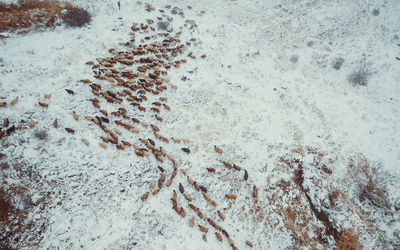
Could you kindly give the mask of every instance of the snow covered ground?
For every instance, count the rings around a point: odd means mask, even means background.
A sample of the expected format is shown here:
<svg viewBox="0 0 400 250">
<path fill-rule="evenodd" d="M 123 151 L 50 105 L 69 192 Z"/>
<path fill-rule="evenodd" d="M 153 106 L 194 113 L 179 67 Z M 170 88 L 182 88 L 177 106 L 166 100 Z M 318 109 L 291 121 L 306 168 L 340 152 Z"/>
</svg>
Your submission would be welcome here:
<svg viewBox="0 0 400 250">
<path fill-rule="evenodd" d="M 94 15 L 91 24 L 79 29 L 59 27 L 53 30 L 21 36 L 12 34 L 0 42 L 0 102 L 7 102 L 7 106 L 0 109 L 0 117 L 16 124 L 24 120 L 24 128 L 1 140 L 1 153 L 6 154 L 1 160 L 10 166 L 21 165 L 40 176 L 29 188 L 32 203 L 44 196 L 43 205 L 31 208 L 31 220 L 47 222 L 35 248 L 104 249 L 231 249 L 225 238 L 220 243 L 214 235 L 215 230 L 186 206 L 186 217 L 182 218 L 172 209 L 171 198 L 179 183 L 186 184 L 185 189 L 207 216 L 218 222 L 229 234 L 239 249 L 247 248 L 246 240 L 252 241 L 255 249 L 314 248 L 333 248 L 337 243 L 334 233 L 318 236 L 319 231 L 327 230 L 322 214 L 326 214 L 339 232 L 352 228 L 359 233 L 360 245 L 367 249 L 400 247 L 400 197 L 397 191 L 400 169 L 400 62 L 396 57 L 400 57 L 400 4 L 396 1 L 341 0 L 273 1 L 151 1 L 156 11 L 146 12 L 144 4 L 122 0 L 119 12 L 116 0 L 89 1 L 73 0 L 74 4 L 87 8 Z M 155 123 L 166 137 L 190 139 L 189 143 L 162 143 L 156 140 L 192 178 L 208 188 L 208 194 L 219 204 L 215 209 L 194 189 L 187 185 L 186 177 L 180 171 L 171 186 L 142 202 L 140 196 L 150 190 L 149 181 L 157 182 L 160 174 L 156 167 L 159 163 L 153 158 L 139 158 L 132 149 L 120 150 L 110 146 L 105 149 L 98 145 L 102 131 L 84 116 L 95 116 L 99 113 L 89 100 L 93 95 L 88 85 L 81 83 L 81 78 L 94 80 L 92 70 L 84 62 L 110 56 L 109 49 L 124 50 L 120 43 L 129 41 L 132 23 L 145 23 L 148 18 L 155 20 L 165 14 L 174 18 L 170 25 L 175 32 L 182 30 L 181 41 L 197 38 L 197 45 L 189 48 L 197 58 L 168 71 L 168 90 L 161 95 L 167 97 L 171 111 L 162 111 L 163 122 Z M 353 160 L 363 166 L 380 166 L 390 205 L 377 206 L 359 198 L 358 184 L 363 181 L 352 176 L 349 163 Z M 371 71 L 367 86 L 351 85 L 347 77 L 357 69 L 364 59 Z M 10 167 L 0 172 L 7 185 L 19 184 L 18 169 Z M 153 134 L 140 128 L 139 135 L 126 135 L 130 140 L 153 138 Z M 236 163 L 242 171 L 227 170 L 221 161 Z M 208 226 L 207 242 L 203 241 L 198 225 Z M 154 123 L 153 118 L 139 113 L 140 121 Z M 253 185 L 259 187 L 257 204 L 252 196 Z M 215 213 L 220 208 L 227 218 L 221 222 Z M 196 226 L 191 229 L 187 219 L 196 216 Z M 47 139 L 39 139 L 34 133 L 45 131 Z M 194 20 L 197 27 L 184 26 L 186 20 Z M 237 194 L 237 200 L 225 199 L 227 193 Z M 213 151 L 216 144 L 224 151 L 221 155 Z M 343 62 L 337 70 L 332 66 L 341 58 Z M 63 128 L 74 128 L 75 134 L 68 134 Z M 147 34 L 137 34 L 136 44 Z M 175 6 L 182 9 L 175 14 L 170 13 Z M 179 194 L 179 204 L 185 204 L 185 198 Z M 8 103 L 17 97 L 19 102 L 12 106 Z M 183 153 L 181 147 L 190 148 L 190 154 Z M 80 116 L 77 122 L 72 115 L 73 110 Z M 38 102 L 49 103 L 47 108 L 40 107 Z M 52 126 L 55 118 L 59 124 L 58 130 Z M 215 168 L 217 173 L 209 173 L 205 168 Z M 245 182 L 243 169 L 247 170 L 249 177 Z M 32 129 L 27 126 L 32 121 L 37 122 Z M 73 90 L 75 95 L 68 94 L 65 89 Z M 82 142 L 83 138 L 89 141 L 89 147 Z M 43 98 L 45 94 L 52 94 L 50 99 Z M 151 103 L 158 96 L 149 96 Z M 309 207 L 316 205 L 317 213 Z M 103 102 L 111 111 L 112 105 Z M 165 169 L 173 169 L 164 162 Z"/>
</svg>

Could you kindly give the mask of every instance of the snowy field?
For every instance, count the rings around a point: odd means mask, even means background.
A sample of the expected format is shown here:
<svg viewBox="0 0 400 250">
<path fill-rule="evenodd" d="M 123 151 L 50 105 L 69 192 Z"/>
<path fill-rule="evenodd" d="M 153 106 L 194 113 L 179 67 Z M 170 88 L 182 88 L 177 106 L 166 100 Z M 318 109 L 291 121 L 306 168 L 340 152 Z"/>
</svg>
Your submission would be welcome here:
<svg viewBox="0 0 400 250">
<path fill-rule="evenodd" d="M 120 12 L 116 1 L 105 0 L 93 1 L 73 0 L 74 4 L 88 9 L 93 15 L 92 23 L 82 28 L 68 28 L 61 26 L 42 32 L 23 35 L 7 34 L 9 38 L 0 40 L 0 102 L 7 102 L 6 107 L 0 107 L 0 120 L 8 118 L 11 125 L 23 127 L 0 140 L 0 174 L 4 187 L 22 186 L 26 189 L 23 197 L 15 200 L 21 209 L 29 211 L 28 219 L 35 224 L 16 241 L 16 246 L 29 249 L 214 249 L 249 248 L 247 241 L 256 249 L 337 248 L 347 231 L 365 249 L 400 249 L 400 184 L 400 59 L 400 5 L 397 0 L 379 1 L 366 0 L 244 1 L 152 1 L 153 11 L 146 11 L 146 4 L 122 0 Z M 156 17 L 173 18 L 168 27 L 171 37 L 179 31 L 181 43 L 190 42 L 187 49 L 179 58 L 188 61 L 167 70 L 169 74 L 162 76 L 167 89 L 158 95 L 147 94 L 147 112 L 141 112 L 125 100 L 117 104 L 93 95 L 92 88 L 80 80 L 87 79 L 115 92 L 123 91 L 110 82 L 94 78 L 92 66 L 84 63 L 113 56 L 108 50 L 127 51 L 147 42 L 145 38 L 159 32 Z M 122 107 L 143 123 L 136 125 L 140 133 L 133 133 L 113 123 L 117 118 L 109 114 L 109 129 L 133 144 L 144 147 L 138 138 L 150 139 L 165 150 L 178 165 L 176 177 L 168 188 L 164 183 L 157 194 L 152 195 L 152 187 L 164 173 L 157 166 L 163 167 L 168 180 L 173 170 L 171 160 L 165 155 L 162 163 L 152 156 L 139 157 L 132 146 L 119 151 L 111 142 L 100 146 L 104 132 L 86 116 L 101 116 L 99 110 L 92 105 L 91 98 L 98 98 L 102 107 L 110 113 Z M 364 61 L 369 68 L 368 82 L 366 86 L 351 84 L 348 78 Z M 132 38 L 132 23 L 147 24 L 147 19 L 154 20 L 154 32 L 136 31 L 135 43 L 125 46 Z M 160 97 L 166 97 L 169 108 L 159 107 L 163 121 L 154 120 L 151 103 L 158 101 Z M 190 208 L 179 187 L 179 182 L 193 199 L 192 203 L 204 213 L 204 219 Z M 187 180 L 188 176 L 208 189 L 206 193 L 218 205 L 214 206 Z M 154 124 L 160 129 L 159 134 L 169 139 L 168 143 L 157 139 L 151 129 L 142 124 Z M 185 209 L 185 216 L 174 211 L 171 199 L 176 190 L 178 206 Z M 361 189 L 371 179 L 377 182 L 374 190 Z M 206 218 L 210 218 L 223 228 L 223 232 L 209 223 Z M 241 170 L 227 167 L 223 162 L 239 165 Z M 222 235 L 222 243 L 216 238 L 215 231 Z M 208 228 L 208 232 L 200 231 L 198 225 Z M 64 128 L 72 128 L 76 133 L 68 133 Z M 235 194 L 237 198 L 227 198 L 225 194 Z M 221 149 L 222 154 L 215 152 L 214 145 Z M 224 212 L 224 221 L 216 212 Z M 368 175 L 377 167 L 380 172 Z M 193 228 L 188 222 L 195 217 Z M 188 57 L 188 52 L 193 52 L 194 58 Z M 135 71 L 137 66 L 125 66 Z M 49 104 L 43 108 L 38 102 Z M 182 139 L 179 143 L 169 138 Z M 18 97 L 18 103 L 9 104 Z M 141 201 L 147 191 L 150 195 Z M 58 128 L 53 125 L 57 118 Z"/>
</svg>

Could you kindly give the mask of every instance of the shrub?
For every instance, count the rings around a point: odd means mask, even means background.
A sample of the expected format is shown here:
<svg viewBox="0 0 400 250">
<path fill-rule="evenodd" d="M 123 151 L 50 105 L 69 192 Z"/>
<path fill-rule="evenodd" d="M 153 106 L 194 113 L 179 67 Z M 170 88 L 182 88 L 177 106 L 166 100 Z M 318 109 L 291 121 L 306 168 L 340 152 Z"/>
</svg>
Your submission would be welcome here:
<svg viewBox="0 0 400 250">
<path fill-rule="evenodd" d="M 81 27 L 87 23 L 91 22 L 91 15 L 86 10 L 76 7 L 71 7 L 73 8 L 66 9 L 62 14 L 62 19 L 68 26 L 75 27 Z"/>
<path fill-rule="evenodd" d="M 292 55 L 290 58 L 290 62 L 295 63 L 297 63 L 299 58 L 299 56 L 297 55 Z"/>
<path fill-rule="evenodd" d="M 44 130 L 40 131 L 35 132 L 34 136 L 39 139 L 42 140 L 46 140 L 48 135 L 47 136 L 47 132 Z"/>
<path fill-rule="evenodd" d="M 158 22 L 157 25 L 158 29 L 163 30 L 167 31 L 166 30 L 168 29 L 169 23 L 170 22 L 165 21 L 163 22 Z"/>
<path fill-rule="evenodd" d="M 348 76 L 348 81 L 354 85 L 359 85 L 366 86 L 368 83 L 368 81 L 372 74 L 373 74 L 365 60 L 363 60 L 357 69 L 352 73 Z"/>
<path fill-rule="evenodd" d="M 349 171 L 350 175 L 357 185 L 358 190 L 358 197 L 361 202 L 365 202 L 367 201 L 374 206 L 380 208 L 390 209 L 390 203 L 387 197 L 387 191 L 386 184 L 390 177 L 384 172 L 382 170 L 380 165 L 375 166 L 371 166 L 365 159 L 361 159 L 359 162 L 351 161 L 349 165 Z"/>
<path fill-rule="evenodd" d="M 340 57 L 335 59 L 334 60 L 332 64 L 332 68 L 336 70 L 340 70 L 341 67 L 344 62 L 344 59 Z"/>
</svg>

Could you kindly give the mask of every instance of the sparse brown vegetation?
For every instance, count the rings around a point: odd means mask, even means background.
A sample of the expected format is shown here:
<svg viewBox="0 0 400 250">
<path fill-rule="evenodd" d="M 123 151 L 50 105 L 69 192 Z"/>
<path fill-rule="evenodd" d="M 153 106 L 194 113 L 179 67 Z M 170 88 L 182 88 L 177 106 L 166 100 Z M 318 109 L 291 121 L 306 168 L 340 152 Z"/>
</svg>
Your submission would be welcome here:
<svg viewBox="0 0 400 250">
<path fill-rule="evenodd" d="M 5 168 L 0 168 L 0 180 L 2 184 L 0 188 L 0 249 L 13 249 L 37 247 L 43 236 L 42 236 L 47 224 L 46 218 L 36 219 L 32 219 L 31 214 L 34 213 L 42 212 L 46 206 L 45 200 L 50 197 L 48 191 L 37 185 L 43 177 L 33 170 L 35 169 L 19 159 L 6 163 L 4 157 L 0 157 L 4 163 L 7 167 Z M 7 177 L 10 173 L 18 179 L 18 182 L 8 182 Z M 33 201 L 33 195 L 36 195 Z"/>
<path fill-rule="evenodd" d="M 7 222 L 10 215 L 14 209 L 14 208 L 11 204 L 11 203 L 7 194 L 3 188 L 1 188 L 0 191 L 0 222 L 3 224 Z"/>
<path fill-rule="evenodd" d="M 22 232 L 27 229 L 28 225 L 24 223 L 27 215 L 26 211 L 16 208 L 12 201 L 13 196 L 18 196 L 17 192 L 19 192 L 22 190 L 6 190 L 1 186 L 0 193 L 0 249 L 12 249 L 13 243 L 20 241 L 20 237 Z"/>
<path fill-rule="evenodd" d="M 10 215 L 11 215 L 14 209 L 14 208 L 11 204 L 11 203 L 7 194 L 3 188 L 1 188 L 0 191 L 0 228 L 5 228 L 8 223 Z M 8 240 L 6 237 L 5 232 L 6 234 L 5 230 L 0 230 L 0 248 L 3 249 L 8 249 L 10 248 Z"/>
<path fill-rule="evenodd" d="M 322 210 L 318 210 L 312 200 L 309 194 L 309 190 L 305 189 L 303 185 L 304 178 L 304 174 L 303 167 L 301 162 L 296 162 L 298 166 L 296 170 L 295 171 L 295 181 L 299 188 L 305 196 L 308 202 L 310 208 L 313 213 L 318 220 L 323 223 L 323 224 L 325 228 L 325 235 L 330 236 L 331 236 L 337 241 L 339 237 L 339 231 L 329 217 L 327 213 Z M 321 238 L 322 243 L 324 239 L 321 236 Z"/>
<path fill-rule="evenodd" d="M 379 166 L 371 166 L 367 159 L 363 157 L 358 157 L 358 159 L 351 159 L 349 165 L 349 173 L 352 177 L 352 179 L 356 182 L 358 189 L 358 197 L 361 202 L 367 202 L 378 208 L 390 209 L 390 203 L 387 197 L 386 183 L 389 178 L 384 173 Z"/>
<path fill-rule="evenodd" d="M 347 230 L 343 230 L 340 234 L 336 243 L 337 248 L 340 250 L 354 250 L 359 249 L 360 245 L 359 240 L 359 233 L 355 233 L 353 229 L 349 229 Z"/>
<path fill-rule="evenodd" d="M 67 2 L 62 2 L 54 0 L 19 0 L 18 4 L 12 4 L 0 3 L 0 32 L 10 31 L 12 32 L 17 30 L 22 33 L 27 31 L 31 28 L 38 30 L 42 28 L 55 26 L 62 21 L 71 26 L 81 26 L 90 21 L 92 16 L 85 10 L 78 8 Z"/>
<path fill-rule="evenodd" d="M 268 218 L 275 214 L 279 214 L 283 219 L 283 227 L 281 231 L 289 233 L 292 238 L 294 247 L 300 247 L 323 248 L 328 246 L 339 249 L 360 249 L 367 238 L 376 238 L 375 247 L 385 249 L 398 247 L 398 241 L 387 237 L 387 233 L 382 225 L 388 225 L 398 218 L 398 212 L 389 197 L 388 184 L 393 182 L 394 178 L 382 170 L 379 165 L 372 162 L 362 155 L 358 155 L 343 159 L 336 158 L 329 152 L 324 152 L 317 148 L 302 147 L 297 145 L 285 148 L 287 153 L 283 155 L 279 152 L 282 147 L 280 144 L 278 152 L 274 156 L 274 162 L 268 162 L 268 167 L 263 170 L 272 173 L 271 182 L 266 189 L 268 200 L 268 205 L 274 207 L 272 211 L 264 210 L 265 226 L 274 222 Z M 332 178 L 338 164 L 346 164 L 348 171 L 345 181 L 339 181 Z M 251 221 L 262 224 L 262 220 L 257 220 L 258 214 L 257 209 L 250 209 Z M 348 218 L 345 222 L 335 214 L 341 214 Z M 261 202 L 260 206 L 269 207 Z M 347 222 L 354 226 L 349 228 Z M 271 145 L 270 152 L 274 151 Z M 321 196 L 321 192 L 327 192 Z"/>
</svg>

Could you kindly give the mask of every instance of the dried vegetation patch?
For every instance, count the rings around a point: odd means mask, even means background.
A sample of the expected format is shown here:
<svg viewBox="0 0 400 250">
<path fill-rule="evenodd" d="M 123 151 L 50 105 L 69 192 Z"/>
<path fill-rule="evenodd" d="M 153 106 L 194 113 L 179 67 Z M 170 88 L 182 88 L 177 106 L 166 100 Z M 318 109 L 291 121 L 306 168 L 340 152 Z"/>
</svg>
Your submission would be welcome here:
<svg viewBox="0 0 400 250">
<path fill-rule="evenodd" d="M 53 27 L 62 23 L 63 22 L 70 26 L 81 26 L 91 21 L 91 15 L 86 11 L 80 8 L 74 6 L 68 2 L 63 2 L 52 0 L 19 0 L 18 4 L 12 4 L 0 3 L 0 32 L 4 32 L 11 31 L 9 32 L 17 31 L 20 33 L 25 33 L 31 29 L 38 30 L 45 28 Z"/>
<path fill-rule="evenodd" d="M 259 189 L 260 200 L 256 207 L 247 211 L 248 219 L 259 225 L 264 225 L 266 229 L 276 229 L 289 235 L 292 239 L 292 247 L 299 248 L 318 248 L 335 247 L 339 249 L 357 249 L 361 247 L 398 248 L 400 243 L 396 236 L 399 232 L 394 228 L 388 230 L 388 225 L 399 219 L 400 215 L 396 205 L 389 198 L 389 193 L 386 187 L 389 182 L 393 182 L 394 178 L 383 171 L 375 164 L 369 161 L 364 157 L 359 155 L 341 159 L 333 154 L 329 154 L 318 149 L 300 146 L 294 146 L 272 145 L 268 151 L 273 153 L 262 171 L 266 173 L 267 185 Z M 339 179 L 334 174 L 342 163 L 348 171 L 345 180 Z M 251 225 L 254 233 L 257 225 Z M 266 234 L 264 239 L 268 239 L 271 235 Z M 281 221 L 276 219 L 278 214 Z"/>
<path fill-rule="evenodd" d="M 47 189 L 47 185 L 43 183 L 43 178 L 33 170 L 33 167 L 20 160 L 15 160 L 11 163 L 7 163 L 5 155 L 1 155 L 0 160 L 1 164 L 0 175 L 2 185 L 0 189 L 0 249 L 14 249 L 26 247 L 37 247 L 42 238 L 42 234 L 46 228 L 46 218 L 41 215 L 45 208 L 50 198 L 50 194 Z"/>
</svg>

